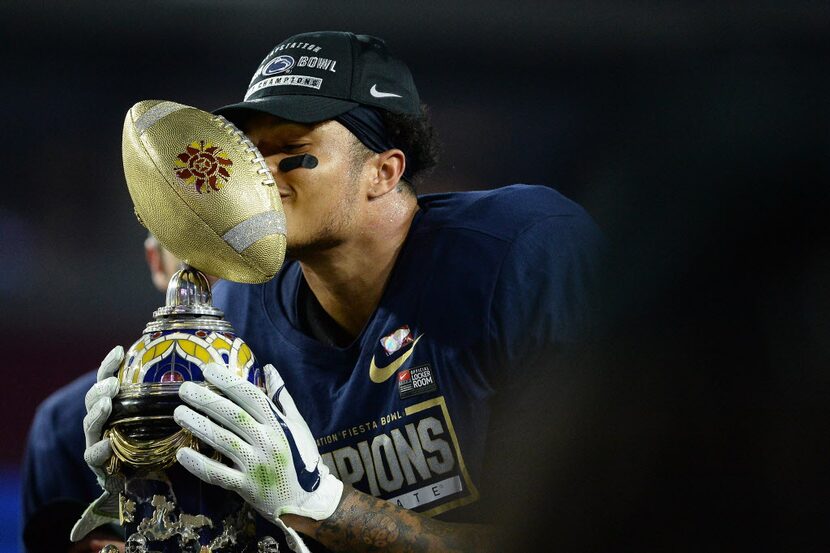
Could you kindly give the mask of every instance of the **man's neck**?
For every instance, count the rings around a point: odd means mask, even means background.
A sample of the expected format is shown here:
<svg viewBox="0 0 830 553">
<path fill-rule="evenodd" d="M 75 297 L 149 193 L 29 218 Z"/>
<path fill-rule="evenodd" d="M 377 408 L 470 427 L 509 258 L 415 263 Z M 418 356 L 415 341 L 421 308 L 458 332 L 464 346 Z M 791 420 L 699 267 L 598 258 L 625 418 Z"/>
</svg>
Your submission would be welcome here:
<svg viewBox="0 0 830 553">
<path fill-rule="evenodd" d="M 328 315 L 354 339 L 359 335 L 378 305 L 385 289 L 418 207 L 415 199 L 411 198 L 393 206 L 381 216 L 373 218 L 371 224 L 367 225 L 351 240 L 328 250 L 304 256 L 299 261 L 305 278 L 312 292 Z"/>
</svg>

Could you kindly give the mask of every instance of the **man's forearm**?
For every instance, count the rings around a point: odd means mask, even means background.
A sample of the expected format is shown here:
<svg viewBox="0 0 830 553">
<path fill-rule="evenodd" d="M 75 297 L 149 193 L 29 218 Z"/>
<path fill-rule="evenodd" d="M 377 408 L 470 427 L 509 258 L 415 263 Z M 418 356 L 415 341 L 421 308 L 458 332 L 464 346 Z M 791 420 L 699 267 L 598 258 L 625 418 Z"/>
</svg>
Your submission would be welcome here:
<svg viewBox="0 0 830 553">
<path fill-rule="evenodd" d="M 346 485 L 339 506 L 327 520 L 319 521 L 288 515 L 282 517 L 285 522 L 297 530 L 315 539 L 332 551 L 365 552 L 383 551 L 392 553 L 451 552 L 485 552 L 498 550 L 494 531 L 488 526 L 468 524 L 452 524 L 438 521 L 399 507 L 389 502 L 363 493 Z"/>
</svg>

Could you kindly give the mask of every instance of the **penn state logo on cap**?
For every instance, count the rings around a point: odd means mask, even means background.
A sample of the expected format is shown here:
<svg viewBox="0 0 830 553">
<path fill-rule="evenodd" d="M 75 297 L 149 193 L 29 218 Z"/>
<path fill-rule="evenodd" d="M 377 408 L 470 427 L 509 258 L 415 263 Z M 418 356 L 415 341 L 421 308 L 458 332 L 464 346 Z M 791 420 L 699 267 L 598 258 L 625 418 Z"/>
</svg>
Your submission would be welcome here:
<svg viewBox="0 0 830 553">
<path fill-rule="evenodd" d="M 295 62 L 294 57 L 287 55 L 281 55 L 267 63 L 263 66 L 261 73 L 262 76 L 270 76 L 283 73 L 289 70 L 294 66 Z"/>
</svg>

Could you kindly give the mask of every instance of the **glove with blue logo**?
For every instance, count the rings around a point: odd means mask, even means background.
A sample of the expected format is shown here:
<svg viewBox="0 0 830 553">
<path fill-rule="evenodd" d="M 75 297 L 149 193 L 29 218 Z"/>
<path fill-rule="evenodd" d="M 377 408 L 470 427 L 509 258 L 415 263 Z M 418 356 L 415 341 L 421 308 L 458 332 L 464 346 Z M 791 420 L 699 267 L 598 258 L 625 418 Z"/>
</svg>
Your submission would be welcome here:
<svg viewBox="0 0 830 553">
<path fill-rule="evenodd" d="M 116 346 L 109 353 L 99 367 L 97 375 L 97 382 L 90 388 L 85 397 L 86 415 L 83 421 L 83 426 L 86 440 L 85 461 L 96 476 L 98 482 L 104 492 L 89 505 L 72 529 L 70 537 L 71 541 L 79 541 L 96 528 L 109 523 L 119 524 L 119 493 L 123 490 L 124 482 L 123 477 L 108 475 L 103 468 L 113 454 L 109 439 L 102 439 L 103 428 L 112 410 L 112 400 L 119 391 L 119 382 L 115 375 L 124 357 L 124 349 L 120 346 Z"/>
<path fill-rule="evenodd" d="M 293 538 L 299 540 L 299 536 L 279 519 L 282 514 L 294 514 L 318 520 L 328 519 L 338 506 L 343 490 L 343 483 L 329 472 L 320 455 L 313 436 L 294 403 L 277 371 L 270 365 L 265 367 L 267 396 L 258 387 L 232 374 L 224 367 L 210 363 L 203 371 L 205 380 L 224 393 L 224 397 L 199 384 L 188 382 L 182 383 L 179 393 L 184 402 L 209 416 L 203 416 L 186 406 L 178 406 L 174 412 L 174 420 L 202 441 L 208 444 L 233 462 L 233 468 L 209 458 L 190 448 L 182 448 L 176 453 L 179 463 L 203 481 L 236 492 L 267 519 L 278 525 Z"/>
</svg>

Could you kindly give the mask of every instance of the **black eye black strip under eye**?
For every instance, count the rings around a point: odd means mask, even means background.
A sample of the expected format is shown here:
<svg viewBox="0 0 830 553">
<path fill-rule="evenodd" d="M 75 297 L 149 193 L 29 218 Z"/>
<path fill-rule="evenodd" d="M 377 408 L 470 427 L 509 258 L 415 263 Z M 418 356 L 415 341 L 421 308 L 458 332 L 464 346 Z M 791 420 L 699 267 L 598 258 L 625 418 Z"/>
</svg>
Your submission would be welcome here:
<svg viewBox="0 0 830 553">
<path fill-rule="evenodd" d="M 285 158 L 279 162 L 278 167 L 280 171 L 285 172 L 299 168 L 314 169 L 318 164 L 318 160 L 315 156 L 308 154 L 303 154 Z"/>
</svg>

